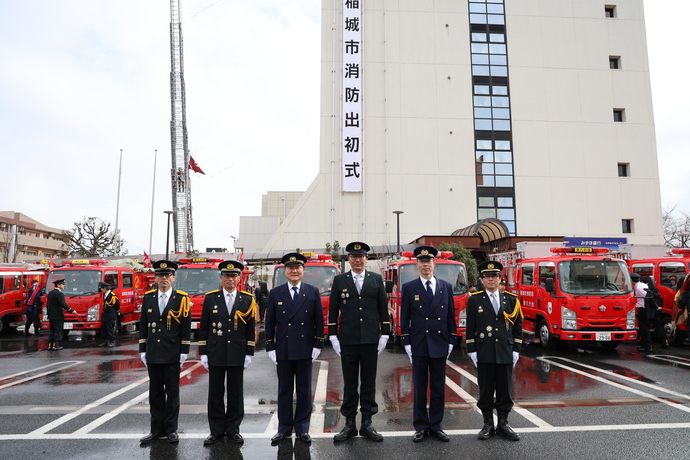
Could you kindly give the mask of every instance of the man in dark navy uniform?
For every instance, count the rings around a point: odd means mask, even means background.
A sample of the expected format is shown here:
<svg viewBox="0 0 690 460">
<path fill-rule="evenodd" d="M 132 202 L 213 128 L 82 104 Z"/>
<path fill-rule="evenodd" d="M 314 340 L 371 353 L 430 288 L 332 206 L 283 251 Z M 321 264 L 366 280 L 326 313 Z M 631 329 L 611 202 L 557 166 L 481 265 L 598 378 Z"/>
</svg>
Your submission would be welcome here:
<svg viewBox="0 0 690 460">
<path fill-rule="evenodd" d="M 341 412 L 346 418 L 346 424 L 342 431 L 334 437 L 334 441 L 343 441 L 357 435 L 356 418 L 358 403 L 362 414 L 362 424 L 359 434 L 379 443 L 384 438 L 372 426 L 372 416 L 378 412 L 378 406 L 375 400 L 375 387 L 378 355 L 384 350 L 390 334 L 390 321 L 384 284 L 381 275 L 365 270 L 370 248 L 365 242 L 352 242 L 346 246 L 351 270 L 334 278 L 330 299 L 328 328 L 330 340 L 336 353 L 341 356 L 344 390 Z"/>
<path fill-rule="evenodd" d="M 147 368 L 149 377 L 149 399 L 151 418 L 151 432 L 140 440 L 140 444 L 146 444 L 160 437 L 167 436 L 168 443 L 179 443 L 179 436 L 177 432 L 180 401 L 179 395 L 180 369 L 186 359 L 190 349 L 191 329 L 190 301 L 187 293 L 172 289 L 178 264 L 166 260 L 154 261 L 155 278 L 158 288 L 146 292 L 143 300 L 139 330 L 139 349 L 142 361 Z"/>
<path fill-rule="evenodd" d="M 24 333 L 25 337 L 31 335 L 29 332 L 32 323 L 34 327 L 34 335 L 40 335 L 40 324 L 39 315 L 41 308 L 41 304 L 42 290 L 37 279 L 33 279 L 32 285 L 27 294 L 27 298 L 25 302 L 26 306 L 26 319 Z"/>
<path fill-rule="evenodd" d="M 496 433 L 514 441 L 521 439 L 508 424 L 507 419 L 513 405 L 511 394 L 512 370 L 519 358 L 522 342 L 522 310 L 517 296 L 507 291 L 499 292 L 499 279 L 503 266 L 499 262 L 487 261 L 479 265 L 478 269 L 485 290 L 473 293 L 469 300 L 467 308 L 467 352 L 477 368 L 480 397 L 477 404 L 483 415 L 484 425 L 477 437 L 481 440 L 487 440 Z M 495 407 L 498 414 L 498 427 L 494 429 L 493 412 Z"/>
<path fill-rule="evenodd" d="M 312 361 L 318 357 L 323 347 L 324 320 L 321 299 L 318 288 L 301 282 L 304 275 L 305 256 L 299 253 L 288 253 L 283 256 L 281 262 L 285 267 L 285 271 L 288 282 L 272 289 L 269 295 L 265 321 L 266 349 L 271 360 L 277 365 L 278 383 L 278 415 L 279 425 L 277 434 L 271 439 L 274 444 L 291 436 L 293 429 L 299 439 L 306 443 L 311 443 L 311 438 L 308 433 L 312 408 Z M 293 413 L 293 392 L 296 388 L 296 405 Z"/>
<path fill-rule="evenodd" d="M 64 322 L 64 311 L 74 314 L 76 312 L 68 306 L 65 300 L 62 290 L 65 286 L 65 279 L 53 281 L 54 287 L 49 293 L 47 299 L 47 310 L 50 327 L 50 332 L 48 340 L 48 350 L 60 350 L 64 348 L 60 344 L 63 338 Z"/>
<path fill-rule="evenodd" d="M 99 289 L 103 294 L 103 307 L 101 315 L 101 335 L 103 342 L 98 346 L 103 347 L 114 347 L 115 335 L 115 328 L 117 320 L 117 316 L 120 310 L 120 303 L 116 294 L 111 291 L 111 286 L 107 283 L 103 282 L 99 282 Z"/>
<path fill-rule="evenodd" d="M 235 443 L 245 442 L 239 431 L 244 414 L 243 372 L 250 366 L 255 346 L 255 322 L 256 304 L 252 295 L 237 289 L 244 266 L 240 261 L 228 260 L 219 264 L 222 289 L 208 292 L 205 297 L 200 324 L 199 341 L 199 352 L 202 364 L 209 372 L 208 417 L 211 435 L 204 440 L 204 445 L 214 444 L 225 436 Z M 227 410 L 224 403 L 225 388 L 227 383 Z"/>
<path fill-rule="evenodd" d="M 451 284 L 434 276 L 435 257 L 439 252 L 431 246 L 420 246 L 414 250 L 420 277 L 404 284 L 402 288 L 401 316 L 401 340 L 413 366 L 414 395 L 413 422 L 416 432 L 413 437 L 413 442 L 420 442 L 428 435 L 447 443 L 450 439 L 442 429 L 445 400 L 446 361 L 456 343 L 456 334 L 457 328 L 454 307 L 453 288 Z M 427 412 L 427 390 L 430 386 L 429 410 Z"/>
</svg>

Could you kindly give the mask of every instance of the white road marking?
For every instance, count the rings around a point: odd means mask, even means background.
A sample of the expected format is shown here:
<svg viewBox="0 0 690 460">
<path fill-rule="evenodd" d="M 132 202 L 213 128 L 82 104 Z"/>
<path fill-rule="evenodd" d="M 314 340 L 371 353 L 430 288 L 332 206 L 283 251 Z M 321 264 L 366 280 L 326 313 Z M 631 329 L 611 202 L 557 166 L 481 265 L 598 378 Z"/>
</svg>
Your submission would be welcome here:
<svg viewBox="0 0 690 460">
<path fill-rule="evenodd" d="M 62 362 L 58 362 L 21 372 L 8 376 L 0 378 L 0 381 L 14 378 L 21 375 L 27 374 L 62 364 L 71 363 L 71 364 L 45 372 L 25 378 L 6 384 L 0 386 L 0 390 L 9 387 L 23 383 L 32 380 L 57 372 L 61 371 L 80 364 L 82 364 L 86 361 L 64 361 Z"/>
<path fill-rule="evenodd" d="M 318 374 L 316 386 L 314 394 L 313 405 L 315 406 L 311 416 L 310 427 L 310 433 L 313 432 L 323 433 L 325 422 L 325 412 L 327 400 L 327 385 L 329 369 L 329 363 L 324 360 L 316 360 L 315 362 L 320 364 Z"/>
<path fill-rule="evenodd" d="M 664 355 L 649 354 L 647 357 L 666 362 L 672 363 L 672 364 L 690 367 L 690 359 L 669 355 Z"/>
</svg>

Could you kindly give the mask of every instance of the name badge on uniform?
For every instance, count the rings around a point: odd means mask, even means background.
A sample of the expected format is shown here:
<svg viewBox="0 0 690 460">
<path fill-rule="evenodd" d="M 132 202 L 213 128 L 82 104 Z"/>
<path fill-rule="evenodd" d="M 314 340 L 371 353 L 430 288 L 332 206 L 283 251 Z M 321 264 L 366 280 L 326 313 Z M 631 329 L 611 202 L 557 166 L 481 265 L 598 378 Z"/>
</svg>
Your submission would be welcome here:
<svg viewBox="0 0 690 460">
<path fill-rule="evenodd" d="M 478 308 L 478 313 L 483 313 L 483 308 L 481 307 Z"/>
<path fill-rule="evenodd" d="M 147 311 L 148 313 L 152 313 L 152 309 L 148 309 Z"/>
<path fill-rule="evenodd" d="M 414 298 L 415 301 L 419 301 L 420 300 L 419 295 L 415 295 Z"/>
<path fill-rule="evenodd" d="M 282 305 L 282 301 L 280 301 L 279 300 L 278 305 Z"/>
</svg>

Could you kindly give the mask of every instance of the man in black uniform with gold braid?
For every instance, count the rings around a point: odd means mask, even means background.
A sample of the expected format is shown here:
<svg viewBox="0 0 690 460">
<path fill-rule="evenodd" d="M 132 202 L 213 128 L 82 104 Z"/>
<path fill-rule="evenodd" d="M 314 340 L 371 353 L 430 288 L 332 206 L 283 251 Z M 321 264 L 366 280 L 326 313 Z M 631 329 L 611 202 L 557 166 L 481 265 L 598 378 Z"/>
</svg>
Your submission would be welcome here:
<svg viewBox="0 0 690 460">
<path fill-rule="evenodd" d="M 378 412 L 378 406 L 375 399 L 375 389 L 378 355 L 384 350 L 390 334 L 390 323 L 385 288 L 381 275 L 365 270 L 368 257 L 369 246 L 361 242 L 352 242 L 346 246 L 351 271 L 335 276 L 330 297 L 328 330 L 330 340 L 336 353 L 341 356 L 344 390 L 341 412 L 346 418 L 346 424 L 342 431 L 334 437 L 334 441 L 343 441 L 357 435 L 356 418 L 358 403 L 362 414 L 362 423 L 359 434 L 379 443 L 384 438 L 372 426 L 372 416 Z"/>
<path fill-rule="evenodd" d="M 164 260 L 154 262 L 155 278 L 158 288 L 147 292 L 143 300 L 139 330 L 139 349 L 142 361 L 147 368 L 149 377 L 149 399 L 151 418 L 151 432 L 140 440 L 140 444 L 146 444 L 156 439 L 167 435 L 168 443 L 179 443 L 179 437 L 177 433 L 180 402 L 179 394 L 180 368 L 186 359 L 190 349 L 191 329 L 190 301 L 187 293 L 172 289 L 172 285 L 175 280 L 176 263 Z"/>
<path fill-rule="evenodd" d="M 115 329 L 117 321 L 117 316 L 120 311 L 120 303 L 116 294 L 111 291 L 111 287 L 108 283 L 100 282 L 98 284 L 99 289 L 103 294 L 103 308 L 101 312 L 101 335 L 103 342 L 98 346 L 103 347 L 114 347 L 115 335 Z"/>
<path fill-rule="evenodd" d="M 200 324 L 199 341 L 199 352 L 202 364 L 209 372 L 208 417 L 211 434 L 204 441 L 204 445 L 214 444 L 226 436 L 233 442 L 240 443 L 244 442 L 239 430 L 244 415 L 243 372 L 250 366 L 255 346 L 255 318 L 256 304 L 252 295 L 237 289 L 244 266 L 241 262 L 230 260 L 219 263 L 222 289 L 208 292 L 205 297 Z M 224 398 L 226 381 L 227 383 L 227 410 L 225 409 Z"/>
<path fill-rule="evenodd" d="M 499 292 L 499 277 L 503 267 L 499 262 L 487 261 L 480 264 L 478 268 L 485 290 L 473 293 L 469 300 L 467 308 L 467 351 L 478 371 L 478 383 L 480 390 L 480 397 L 477 404 L 483 415 L 484 425 L 477 437 L 481 440 L 487 440 L 496 433 L 516 442 L 520 437 L 507 423 L 508 415 L 514 405 L 511 396 L 512 370 L 518 361 L 522 343 L 522 313 L 520 303 L 517 296 L 507 291 Z M 498 427 L 494 429 L 493 408 L 496 408 L 498 415 Z"/>
</svg>

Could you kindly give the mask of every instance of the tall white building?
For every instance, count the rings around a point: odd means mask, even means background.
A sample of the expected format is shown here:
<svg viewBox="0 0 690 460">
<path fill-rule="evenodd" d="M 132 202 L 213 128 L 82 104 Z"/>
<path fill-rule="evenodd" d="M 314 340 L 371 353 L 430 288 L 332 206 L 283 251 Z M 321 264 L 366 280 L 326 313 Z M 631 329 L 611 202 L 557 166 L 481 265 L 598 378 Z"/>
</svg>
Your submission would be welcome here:
<svg viewBox="0 0 690 460">
<path fill-rule="evenodd" d="M 660 190 L 642 0 L 323 0 L 322 23 L 321 136 L 319 173 L 267 243 L 263 250 L 324 247 L 325 242 L 363 240 L 372 245 L 394 245 L 396 240 L 396 214 L 400 210 L 400 241 L 404 243 L 426 234 L 448 234 L 487 218 L 501 219 L 511 235 L 622 238 L 635 243 L 662 243 Z"/>
</svg>

